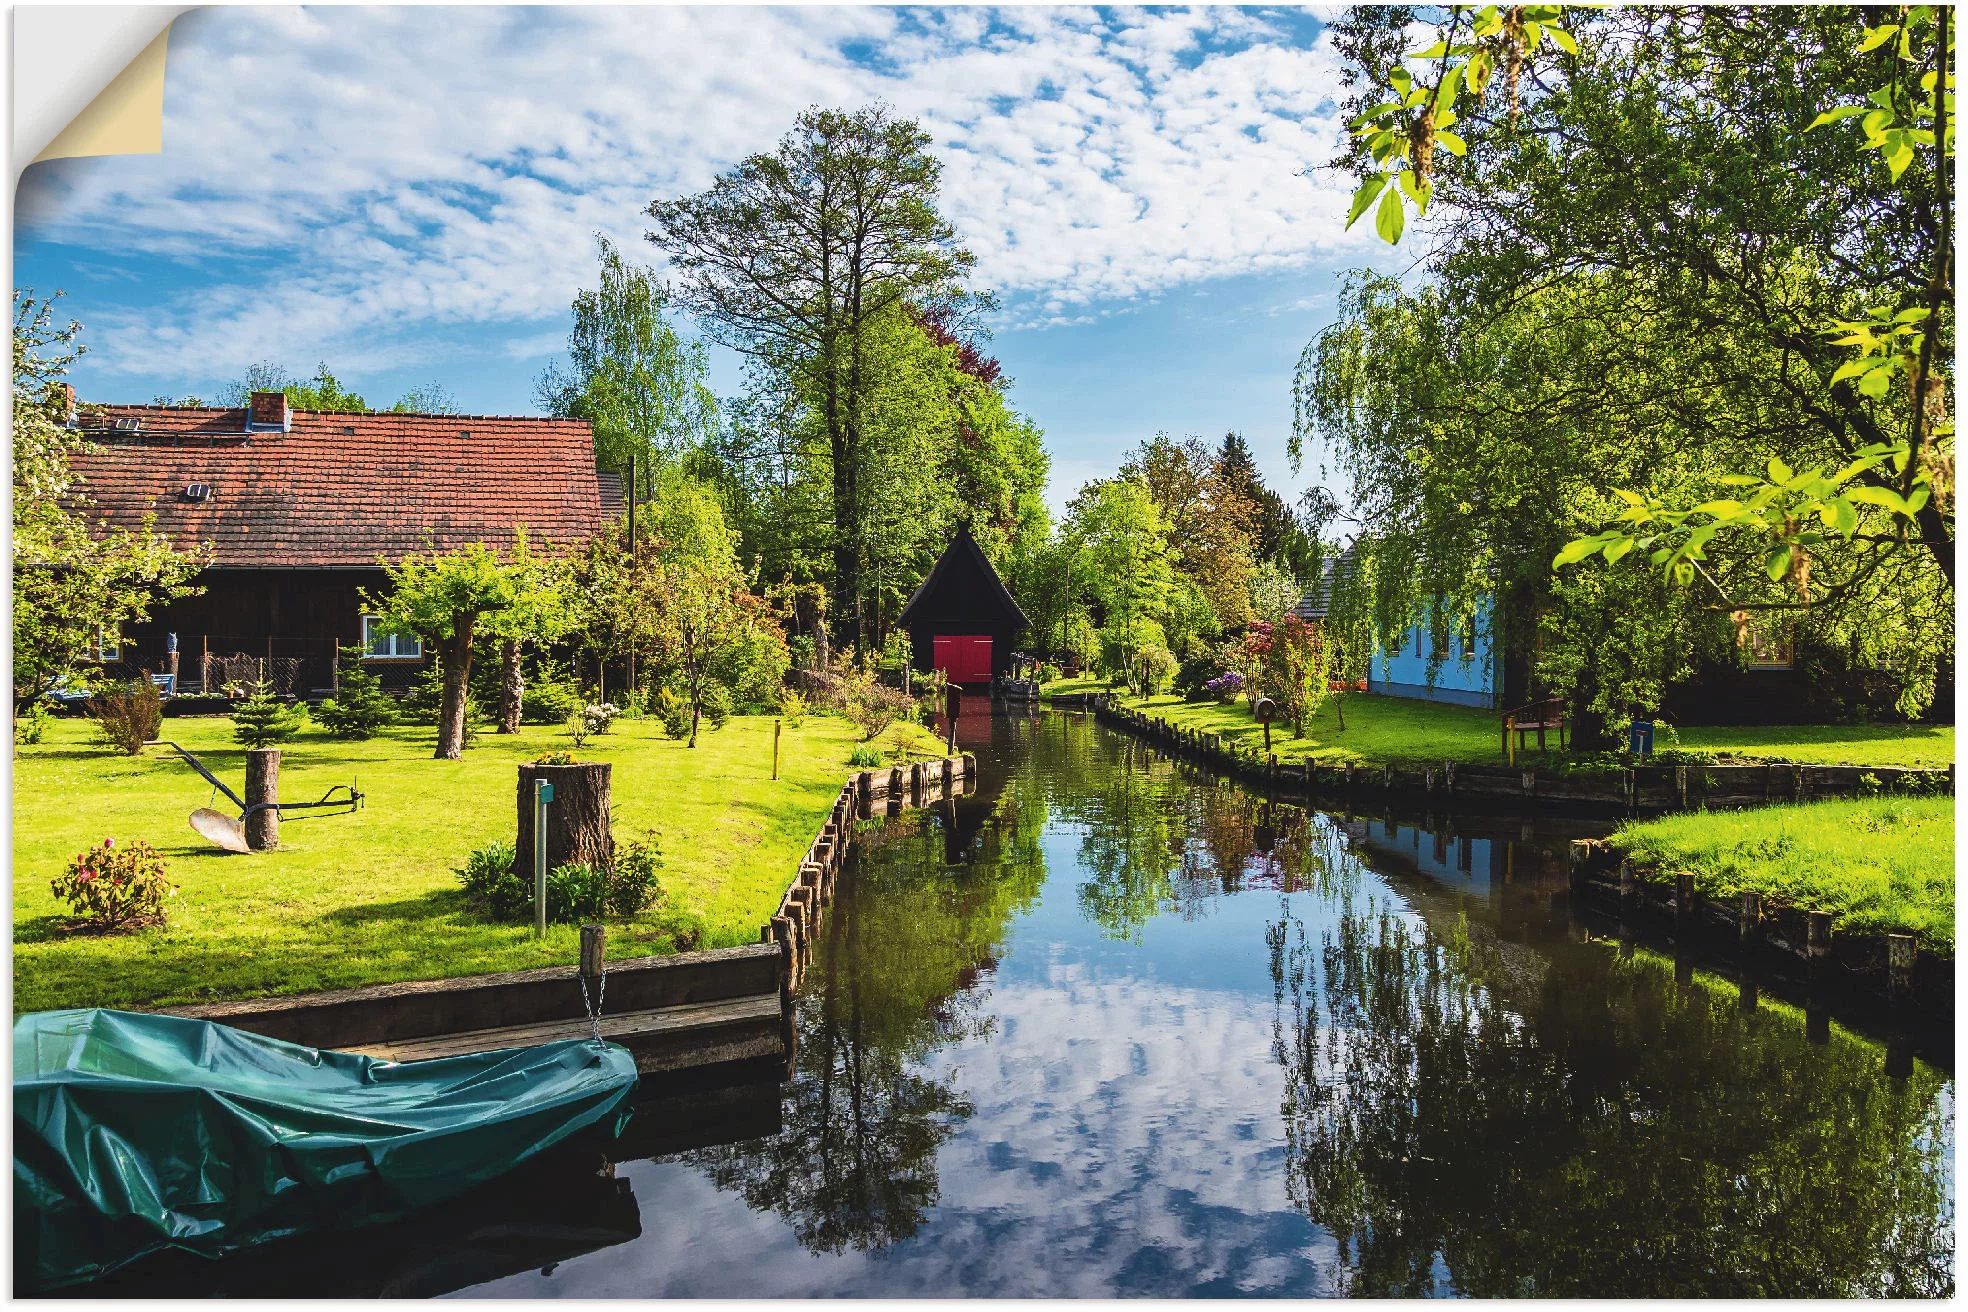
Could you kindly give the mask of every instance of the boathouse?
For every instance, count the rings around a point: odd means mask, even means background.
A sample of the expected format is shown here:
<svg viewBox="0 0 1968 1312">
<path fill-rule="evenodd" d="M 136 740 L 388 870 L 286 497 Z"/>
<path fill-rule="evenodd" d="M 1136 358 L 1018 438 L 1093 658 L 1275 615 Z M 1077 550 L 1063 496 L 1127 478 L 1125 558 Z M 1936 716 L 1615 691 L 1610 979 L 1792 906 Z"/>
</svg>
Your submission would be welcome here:
<svg viewBox="0 0 1968 1312">
<path fill-rule="evenodd" d="M 279 694 L 326 695 L 335 683 L 335 648 L 357 644 L 387 687 L 406 687 L 427 661 L 417 640 L 382 634 L 360 604 L 360 592 L 387 588 L 381 564 L 417 552 L 509 543 L 522 525 L 537 543 L 567 545 L 587 540 L 612 522 L 623 508 L 619 478 L 595 470 L 592 429 L 586 421 L 543 418 L 295 411 L 281 392 L 256 392 L 246 408 L 114 405 L 74 412 L 73 424 L 88 445 L 70 461 L 91 514 L 124 529 L 142 526 L 146 516 L 181 549 L 209 544 L 213 560 L 195 579 L 203 593 L 154 608 L 148 621 L 102 637 L 98 657 L 111 670 L 175 673 L 177 692 L 213 692 L 263 676 Z"/>
<path fill-rule="evenodd" d="M 969 687 L 987 686 L 1010 670 L 1012 646 L 1028 621 L 967 528 L 961 525 L 954 538 L 903 608 L 898 623 L 910 632 L 913 667 L 920 672 L 943 670 L 953 683 Z"/>
</svg>

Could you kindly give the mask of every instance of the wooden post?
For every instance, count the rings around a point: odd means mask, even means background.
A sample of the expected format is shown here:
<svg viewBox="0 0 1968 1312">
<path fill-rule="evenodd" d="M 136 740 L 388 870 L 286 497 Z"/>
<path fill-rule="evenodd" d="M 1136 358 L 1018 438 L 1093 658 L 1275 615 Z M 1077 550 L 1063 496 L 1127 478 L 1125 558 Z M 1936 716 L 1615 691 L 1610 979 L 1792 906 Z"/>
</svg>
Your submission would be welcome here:
<svg viewBox="0 0 1968 1312">
<path fill-rule="evenodd" d="M 1896 997 L 1904 997 L 1911 992 L 1917 953 L 1915 936 L 1908 934 L 1889 934 L 1887 938 L 1889 978 L 1889 993 Z"/>
<path fill-rule="evenodd" d="M 200 678 L 201 692 L 209 697 L 212 693 L 210 677 L 209 635 L 200 634 Z"/>
<path fill-rule="evenodd" d="M 277 802 L 281 750 L 276 748 L 258 748 L 247 751 L 245 791 L 244 796 L 248 808 L 268 804 L 249 816 L 243 826 L 248 849 L 256 851 L 269 851 L 278 849 L 279 812 L 272 804 Z"/>
<path fill-rule="evenodd" d="M 782 720 L 775 717 L 773 728 L 772 759 L 772 771 L 771 778 L 776 781 L 779 777 L 781 744 Z"/>
<path fill-rule="evenodd" d="M 1739 943 L 1746 946 L 1760 942 L 1762 937 L 1762 898 L 1760 892 L 1744 891 L 1741 895 L 1739 922 Z"/>
<path fill-rule="evenodd" d="M 1831 950 L 1831 913 L 1820 911 L 1809 911 L 1807 915 L 1807 957 L 1812 972 L 1816 973 L 1829 958 Z"/>
<path fill-rule="evenodd" d="M 606 934 L 605 927 L 599 924 L 582 924 L 580 928 L 580 955 L 579 974 L 589 991 L 590 1005 L 595 1006 L 598 987 L 604 973 L 605 944 Z"/>
<path fill-rule="evenodd" d="M 1618 884 L 1621 906 L 1623 911 L 1632 903 L 1636 890 L 1636 877 L 1632 861 L 1629 857 L 1620 862 L 1618 873 Z"/>
<path fill-rule="evenodd" d="M 1751 973 L 1744 971 L 1738 981 L 1739 996 L 1738 1001 L 1738 1010 L 1746 1014 L 1753 1014 L 1758 1008 L 1758 987 Z"/>
<path fill-rule="evenodd" d="M 1571 884 L 1576 888 L 1585 882 L 1588 863 L 1593 849 L 1593 841 L 1585 839 L 1576 839 L 1569 842 L 1569 871 Z"/>
<path fill-rule="evenodd" d="M 567 765 L 522 764 L 518 768 L 516 870 L 528 885 L 535 880 L 534 782 L 541 779 L 553 785 L 553 800 L 546 812 L 545 863 L 548 871 L 569 864 L 585 864 L 599 868 L 612 864 L 614 849 L 610 825 L 612 765 L 604 762 Z"/>
<path fill-rule="evenodd" d="M 1683 871 L 1676 874 L 1675 895 L 1675 917 L 1677 922 L 1684 926 L 1691 926 L 1694 920 L 1695 902 L 1694 875 L 1690 872 Z"/>
</svg>

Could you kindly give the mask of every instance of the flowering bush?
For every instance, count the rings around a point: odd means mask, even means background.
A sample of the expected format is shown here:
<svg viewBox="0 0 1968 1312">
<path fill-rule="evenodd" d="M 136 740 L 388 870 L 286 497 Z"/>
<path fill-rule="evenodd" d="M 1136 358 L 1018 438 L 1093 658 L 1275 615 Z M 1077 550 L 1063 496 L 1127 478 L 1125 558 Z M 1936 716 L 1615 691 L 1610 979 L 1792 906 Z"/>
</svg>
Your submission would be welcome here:
<svg viewBox="0 0 1968 1312">
<path fill-rule="evenodd" d="M 1245 680 L 1242 674 L 1234 670 L 1228 671 L 1205 683 L 1202 687 L 1206 693 L 1225 705 L 1232 702 L 1245 690 Z"/>
<path fill-rule="evenodd" d="M 50 882 L 54 895 L 70 906 L 71 913 L 91 928 L 109 930 L 162 918 L 164 900 L 175 891 L 166 879 L 163 859 L 146 843 L 139 841 L 120 849 L 107 837 L 101 845 L 84 850 L 71 861 L 66 871 Z"/>
<path fill-rule="evenodd" d="M 588 725 L 588 733 L 597 735 L 609 732 L 612 721 L 620 715 L 620 710 L 614 703 L 601 703 L 584 706 L 582 713 Z"/>
</svg>

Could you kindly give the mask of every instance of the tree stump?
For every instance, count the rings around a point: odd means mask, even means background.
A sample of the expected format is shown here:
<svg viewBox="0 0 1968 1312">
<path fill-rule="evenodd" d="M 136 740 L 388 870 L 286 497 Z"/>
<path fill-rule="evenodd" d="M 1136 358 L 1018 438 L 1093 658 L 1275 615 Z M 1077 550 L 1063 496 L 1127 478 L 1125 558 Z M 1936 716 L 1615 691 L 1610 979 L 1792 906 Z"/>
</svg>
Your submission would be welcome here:
<svg viewBox="0 0 1968 1312">
<path fill-rule="evenodd" d="M 552 785 L 554 798 L 546 807 L 546 860 L 548 872 L 565 864 L 583 863 L 602 868 L 612 863 L 613 845 L 610 823 L 611 765 L 603 762 L 568 765 L 521 764 L 518 768 L 517 803 L 518 812 L 516 870 L 530 887 L 534 878 L 534 781 L 542 778 Z"/>
<path fill-rule="evenodd" d="M 281 750 L 276 748 L 260 748 L 247 750 L 245 791 L 244 797 L 248 806 L 277 802 Z M 244 833 L 248 849 L 255 851 L 268 851 L 278 849 L 279 812 L 270 805 L 245 819 Z"/>
</svg>

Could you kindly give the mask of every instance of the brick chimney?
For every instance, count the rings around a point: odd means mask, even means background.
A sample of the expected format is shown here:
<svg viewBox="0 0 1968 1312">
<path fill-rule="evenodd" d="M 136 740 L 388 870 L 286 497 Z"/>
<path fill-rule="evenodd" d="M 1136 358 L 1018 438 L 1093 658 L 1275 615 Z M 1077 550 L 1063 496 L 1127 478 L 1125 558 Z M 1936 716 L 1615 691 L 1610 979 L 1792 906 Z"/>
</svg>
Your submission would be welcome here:
<svg viewBox="0 0 1968 1312">
<path fill-rule="evenodd" d="M 288 432 L 291 428 L 291 415 L 288 398 L 283 391 L 254 391 L 250 397 L 247 418 L 247 432 L 270 431 Z"/>
</svg>

